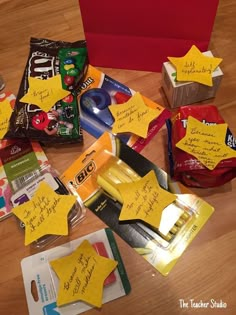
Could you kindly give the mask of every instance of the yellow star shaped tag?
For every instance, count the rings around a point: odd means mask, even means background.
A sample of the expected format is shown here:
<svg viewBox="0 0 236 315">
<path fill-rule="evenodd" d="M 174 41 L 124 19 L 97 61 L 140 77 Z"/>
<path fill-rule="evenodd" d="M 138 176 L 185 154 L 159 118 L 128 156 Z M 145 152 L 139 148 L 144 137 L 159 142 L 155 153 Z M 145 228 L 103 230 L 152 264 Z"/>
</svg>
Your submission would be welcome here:
<svg viewBox="0 0 236 315">
<path fill-rule="evenodd" d="M 182 57 L 168 57 L 169 61 L 176 67 L 177 75 L 176 77 L 177 81 L 192 81 L 201 83 L 205 85 L 211 86 L 213 85 L 212 80 L 212 74 L 214 70 L 215 70 L 222 60 L 222 58 L 218 58 L 206 56 L 202 54 L 198 48 L 194 44 L 186 55 Z"/>
<path fill-rule="evenodd" d="M 147 138 L 148 129 L 150 122 L 154 120 L 159 114 L 159 111 L 153 108 L 147 107 L 140 93 L 137 93 L 133 96 L 125 103 L 117 105 L 110 105 L 109 108 L 115 120 L 112 129 L 112 133 L 116 134 L 124 132 L 131 132 L 143 138 Z"/>
<path fill-rule="evenodd" d="M 188 118 L 187 128 L 185 137 L 180 140 L 176 145 L 176 147 L 192 155 L 196 158 L 206 167 L 211 170 L 215 168 L 220 161 L 231 158 L 236 157 L 236 151 L 235 151 L 225 144 L 225 140 L 227 128 L 227 124 L 207 125 L 190 116 Z"/>
<path fill-rule="evenodd" d="M 57 102 L 70 94 L 70 91 L 67 91 L 62 88 L 61 77 L 61 75 L 56 75 L 56 76 L 46 79 L 48 80 L 43 80 L 38 78 L 28 77 L 29 87 L 28 92 L 19 100 L 22 102 L 27 103 L 34 104 L 40 107 L 43 111 L 48 112 L 56 103 Z"/>
<path fill-rule="evenodd" d="M 120 192 L 123 200 L 123 206 L 120 215 L 119 220 L 132 220 L 139 219 L 147 223 L 156 228 L 159 227 L 160 222 L 163 210 L 170 204 L 175 201 L 176 197 L 175 195 L 165 190 L 160 187 L 158 182 L 154 171 L 152 170 L 146 175 L 141 179 L 131 183 L 123 184 L 118 184 L 117 187 Z"/>
<path fill-rule="evenodd" d="M 75 204 L 76 198 L 75 196 L 62 195 L 58 195 L 46 182 L 41 182 L 37 190 L 34 194 L 31 200 L 22 204 L 18 206 L 13 209 L 13 213 L 25 224 L 25 246 L 37 240 L 41 237 L 49 234 L 56 235 L 68 235 L 68 220 L 67 216 L 73 205 Z"/>
<path fill-rule="evenodd" d="M 90 243 L 85 239 L 76 250 L 71 255 L 60 258 L 50 262 L 51 265 L 59 279 L 59 287 L 57 301 L 57 306 L 61 306 L 66 304 L 75 302 L 80 300 L 88 303 L 96 307 L 101 307 L 102 305 L 103 286 L 105 280 L 116 267 L 118 263 L 111 259 L 98 255 Z"/>
<path fill-rule="evenodd" d="M 8 129 L 9 125 L 9 123 L 12 112 L 13 111 L 9 101 L 6 99 L 0 102 L 0 139 L 3 139 Z"/>
</svg>

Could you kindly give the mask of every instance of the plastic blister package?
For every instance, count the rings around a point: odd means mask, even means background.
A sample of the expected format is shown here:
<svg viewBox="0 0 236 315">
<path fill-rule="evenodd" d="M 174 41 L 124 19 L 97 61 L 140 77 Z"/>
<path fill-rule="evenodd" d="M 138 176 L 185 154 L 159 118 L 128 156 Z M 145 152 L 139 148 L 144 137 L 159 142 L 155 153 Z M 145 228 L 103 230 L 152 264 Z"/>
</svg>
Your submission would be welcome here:
<svg viewBox="0 0 236 315">
<path fill-rule="evenodd" d="M 42 167 L 37 170 L 34 174 L 30 173 L 27 178 L 27 180 L 25 175 L 24 184 L 12 195 L 11 200 L 13 207 L 20 205 L 30 200 L 31 200 L 39 185 L 42 181 L 46 182 L 57 194 L 62 195 L 68 195 L 73 194 L 68 187 L 67 189 L 60 180 L 56 171 L 49 165 L 46 167 Z M 68 214 L 68 226 L 70 230 L 75 226 L 81 222 L 85 217 L 86 209 L 83 204 L 78 194 L 77 195 L 76 201 L 70 210 Z M 58 239 L 61 235 L 45 235 L 32 243 L 32 247 L 37 248 L 43 248 Z M 18 219 L 20 228 L 24 230 L 25 226 L 23 222 Z M 22 180 L 19 177 L 17 180 L 18 181 Z M 70 188 L 73 190 L 73 187 Z"/>
<path fill-rule="evenodd" d="M 89 148 L 59 177 L 65 185 L 73 185 L 74 191 L 80 195 L 84 204 L 88 208 L 111 228 L 124 240 L 163 275 L 167 275 L 175 265 L 177 261 L 213 213 L 214 208 L 178 182 L 172 181 L 171 177 L 163 170 L 124 143 L 118 138 L 109 133 L 105 133 Z M 160 201 L 156 199 L 157 205 L 161 213 L 152 208 L 153 218 L 144 221 L 145 216 L 135 216 L 131 219 L 124 215 L 124 202 L 130 206 L 140 208 L 145 212 L 150 210 L 155 194 L 159 196 L 160 188 L 164 191 Z M 149 190 L 142 188 L 140 200 L 129 199 L 128 194 L 123 194 L 125 188 L 118 187 L 119 184 L 130 183 L 136 183 L 136 189 L 130 193 L 131 198 L 135 198 L 133 194 L 140 193 L 139 188 L 145 186 L 151 177 L 151 191 L 150 198 L 145 199 Z M 149 176 L 147 180 L 143 180 L 144 176 Z M 170 198 L 169 202 L 165 202 L 165 198 Z M 126 198 L 125 202 L 122 198 Z"/>
<path fill-rule="evenodd" d="M 59 315 L 64 315 L 68 314 L 73 315 L 77 315 L 91 309 L 92 305 L 80 300 L 61 306 L 57 306 L 57 300 L 59 285 L 59 278 L 52 268 L 51 263 L 53 260 L 62 258 L 70 255 L 80 246 L 83 241 L 87 240 L 96 250 L 99 255 L 118 261 L 118 266 L 106 279 L 104 283 L 103 295 L 102 302 L 103 304 L 126 295 L 130 293 L 131 289 L 130 283 L 113 233 L 110 229 L 106 228 L 73 240 L 63 244 L 37 253 L 31 256 L 25 258 L 21 261 L 21 265 L 27 302 L 30 315 L 42 315 L 55 313 Z M 72 276 L 70 286 L 77 284 L 76 280 Z M 97 292 L 94 288 L 94 294 Z M 77 265 L 75 261 L 75 266 Z"/>
<path fill-rule="evenodd" d="M 12 207 L 12 203 L 11 199 L 13 194 L 21 188 L 31 177 L 38 176 L 40 168 L 45 169 L 49 168 L 49 162 L 42 148 L 38 142 L 31 141 L 27 139 L 23 139 L 19 140 L 7 140 L 1 141 L 0 146 L 0 220 L 4 219 L 11 215 Z"/>
<path fill-rule="evenodd" d="M 187 224 L 196 214 L 189 206 L 179 199 L 176 193 L 177 199 L 163 210 L 160 225 L 155 228 L 144 222 L 136 221 L 136 224 L 146 233 L 156 240 L 160 246 L 165 247 L 171 246 L 171 243 L 183 233 L 188 224 Z M 93 176 L 96 176 L 97 183 L 108 196 L 123 205 L 122 197 L 117 187 L 118 184 L 132 183 L 141 179 L 141 176 L 137 173 L 128 165 L 123 161 L 117 157 L 112 155 L 107 151 L 103 151 L 102 159 L 106 160 L 106 164 L 96 171 Z M 100 153 L 100 158 L 102 154 Z"/>
</svg>

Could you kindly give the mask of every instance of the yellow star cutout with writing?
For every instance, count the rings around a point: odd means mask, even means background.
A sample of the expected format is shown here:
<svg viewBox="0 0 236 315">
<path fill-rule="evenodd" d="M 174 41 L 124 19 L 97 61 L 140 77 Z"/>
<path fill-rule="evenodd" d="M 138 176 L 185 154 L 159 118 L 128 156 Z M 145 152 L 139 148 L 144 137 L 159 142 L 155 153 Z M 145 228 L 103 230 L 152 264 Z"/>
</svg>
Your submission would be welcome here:
<svg viewBox="0 0 236 315">
<path fill-rule="evenodd" d="M 196 119 L 191 116 L 188 117 L 186 135 L 175 145 L 180 149 L 192 155 L 196 158 L 206 167 L 211 170 L 212 170 L 223 160 L 231 158 L 236 158 L 236 151 L 231 148 L 225 144 L 225 139 L 228 126 L 227 124 L 209 125 L 202 123 Z"/>
<path fill-rule="evenodd" d="M 169 192 L 159 186 L 155 172 L 153 170 L 139 180 L 131 183 L 123 184 L 118 184 L 117 187 L 121 195 L 123 200 L 123 204 L 120 215 L 119 220 L 133 220 L 138 219 L 143 221 L 147 223 L 156 228 L 159 227 L 163 209 L 176 200 L 176 196 Z"/>
<path fill-rule="evenodd" d="M 50 262 L 50 264 L 59 279 L 59 287 L 57 299 L 57 306 L 61 306 L 66 304 L 75 302 L 80 300 L 88 303 L 96 307 L 101 307 L 102 305 L 103 286 L 105 280 L 116 267 L 118 263 L 112 259 L 98 255 L 90 243 L 85 239 L 76 250 L 71 255 L 60 258 Z"/>
<path fill-rule="evenodd" d="M 182 57 L 168 57 L 169 61 L 176 67 L 177 74 L 176 79 L 178 81 L 192 81 L 201 83 L 205 85 L 211 86 L 213 85 L 212 80 L 212 74 L 217 67 L 221 62 L 222 58 L 211 57 L 203 55 L 201 52 L 194 44 L 186 55 Z"/>
<path fill-rule="evenodd" d="M 76 196 L 60 195 L 55 193 L 53 189 L 45 182 L 41 182 L 38 188 L 34 194 L 31 200 L 24 203 L 14 208 L 12 212 L 24 223 L 25 227 L 25 246 L 37 240 L 41 237 L 49 234 L 58 235 L 68 235 L 68 219 L 67 217 L 69 212 L 76 201 Z"/>
<path fill-rule="evenodd" d="M 112 127 L 112 132 L 115 134 L 130 132 L 139 136 L 143 138 L 147 137 L 149 125 L 151 121 L 152 121 L 159 115 L 159 111 L 156 109 L 148 107 L 145 103 L 140 93 L 135 93 L 135 95 L 133 96 L 125 103 L 117 105 L 110 105 L 109 108 L 115 120 L 115 121 Z"/>
<path fill-rule="evenodd" d="M 29 87 L 28 91 L 20 100 L 20 102 L 34 104 L 40 107 L 43 111 L 48 112 L 56 103 L 57 102 L 70 94 L 70 91 L 67 91 L 62 88 L 61 77 L 61 75 L 57 75 L 52 77 L 45 80 L 44 80 L 37 78 L 29 77 L 28 79 Z"/>
<path fill-rule="evenodd" d="M 5 135 L 8 130 L 10 118 L 13 111 L 10 102 L 6 99 L 0 102 L 0 139 L 3 139 Z"/>
</svg>

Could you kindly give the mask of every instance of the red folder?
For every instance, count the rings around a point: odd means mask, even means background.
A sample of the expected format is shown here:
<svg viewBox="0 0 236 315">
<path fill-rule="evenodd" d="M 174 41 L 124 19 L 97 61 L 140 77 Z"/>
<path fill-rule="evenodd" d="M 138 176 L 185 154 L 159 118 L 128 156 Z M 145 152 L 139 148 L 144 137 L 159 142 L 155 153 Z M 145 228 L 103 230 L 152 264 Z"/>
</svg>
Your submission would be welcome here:
<svg viewBox="0 0 236 315">
<path fill-rule="evenodd" d="M 138 0 L 121 0 L 117 1 L 103 0 L 79 0 L 84 30 L 87 43 L 88 52 L 90 63 L 95 66 L 138 70 L 155 71 L 160 71 L 162 66 L 163 62 L 167 61 L 167 56 L 184 56 L 194 43 L 201 51 L 207 51 L 213 26 L 219 0 L 152 0 L 136 1 Z"/>
</svg>

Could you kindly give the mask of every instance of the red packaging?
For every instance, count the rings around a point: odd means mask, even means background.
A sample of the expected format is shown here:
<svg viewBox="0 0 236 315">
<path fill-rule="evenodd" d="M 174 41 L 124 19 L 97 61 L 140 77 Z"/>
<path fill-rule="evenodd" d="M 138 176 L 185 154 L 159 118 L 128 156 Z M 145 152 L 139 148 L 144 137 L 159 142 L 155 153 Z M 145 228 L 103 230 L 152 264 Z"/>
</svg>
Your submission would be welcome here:
<svg viewBox="0 0 236 315">
<path fill-rule="evenodd" d="M 175 180 L 183 182 L 187 186 L 207 188 L 222 185 L 236 177 L 236 158 L 232 158 L 221 161 L 214 170 L 210 170 L 207 168 L 193 156 L 176 147 L 176 144 L 185 136 L 188 117 L 191 116 L 203 123 L 211 125 L 226 123 L 220 115 L 216 106 L 212 105 L 191 105 L 189 106 L 183 106 L 179 108 L 170 121 L 167 122 L 168 134 L 168 149 L 171 175 Z M 226 145 L 236 150 L 236 141 L 228 128 L 227 130 L 225 141 Z"/>
</svg>

